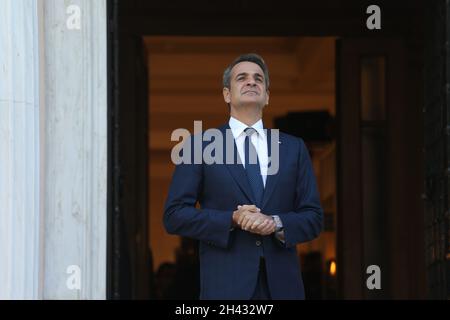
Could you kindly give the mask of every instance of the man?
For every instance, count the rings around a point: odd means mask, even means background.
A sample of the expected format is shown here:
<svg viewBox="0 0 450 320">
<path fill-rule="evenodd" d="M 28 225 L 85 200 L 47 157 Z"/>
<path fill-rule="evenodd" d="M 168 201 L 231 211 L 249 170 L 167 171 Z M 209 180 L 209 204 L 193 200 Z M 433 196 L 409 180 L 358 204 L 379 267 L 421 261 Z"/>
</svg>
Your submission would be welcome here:
<svg viewBox="0 0 450 320">
<path fill-rule="evenodd" d="M 229 123 L 219 128 L 225 138 L 227 130 L 232 132 L 234 150 L 240 160 L 236 163 L 182 163 L 176 166 L 165 207 L 164 224 L 169 233 L 199 239 L 200 270 L 201 276 L 200 299 L 304 299 L 304 291 L 296 245 L 316 238 L 322 229 L 323 215 L 309 154 L 302 139 L 280 133 L 276 146 L 270 143 L 272 135 L 271 130 L 264 130 L 262 120 L 263 109 L 269 103 L 269 75 L 265 62 L 256 53 L 239 56 L 225 71 L 223 77 L 223 96 L 230 109 Z M 269 173 L 269 159 L 280 161 L 276 174 Z M 256 161 L 252 161 L 252 152 L 257 154 Z M 203 150 L 209 144 L 202 141 Z M 224 147 L 225 154 L 231 151 Z M 195 207 L 198 200 L 200 208 Z"/>
</svg>

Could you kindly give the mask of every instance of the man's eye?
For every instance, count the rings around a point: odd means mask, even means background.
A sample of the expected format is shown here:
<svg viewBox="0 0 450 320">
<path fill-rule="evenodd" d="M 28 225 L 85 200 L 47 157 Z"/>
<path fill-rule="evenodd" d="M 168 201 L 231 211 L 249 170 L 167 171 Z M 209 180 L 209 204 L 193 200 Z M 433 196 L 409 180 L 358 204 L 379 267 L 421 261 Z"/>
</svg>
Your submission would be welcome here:
<svg viewBox="0 0 450 320">
<path fill-rule="evenodd" d="M 262 79 L 261 78 L 257 78 L 256 81 L 258 82 L 262 82 Z"/>
</svg>

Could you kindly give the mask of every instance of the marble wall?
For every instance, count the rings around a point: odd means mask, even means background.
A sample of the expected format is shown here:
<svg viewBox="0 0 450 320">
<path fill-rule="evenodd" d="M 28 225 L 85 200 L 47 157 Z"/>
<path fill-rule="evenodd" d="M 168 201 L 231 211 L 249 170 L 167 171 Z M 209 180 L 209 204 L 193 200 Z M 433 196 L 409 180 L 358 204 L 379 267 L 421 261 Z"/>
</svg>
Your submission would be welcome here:
<svg viewBox="0 0 450 320">
<path fill-rule="evenodd" d="M 106 295 L 106 183 L 107 145 L 106 1 L 12 0 L 3 0 L 0 4 L 0 239 L 0 299 L 104 299 Z"/>
</svg>

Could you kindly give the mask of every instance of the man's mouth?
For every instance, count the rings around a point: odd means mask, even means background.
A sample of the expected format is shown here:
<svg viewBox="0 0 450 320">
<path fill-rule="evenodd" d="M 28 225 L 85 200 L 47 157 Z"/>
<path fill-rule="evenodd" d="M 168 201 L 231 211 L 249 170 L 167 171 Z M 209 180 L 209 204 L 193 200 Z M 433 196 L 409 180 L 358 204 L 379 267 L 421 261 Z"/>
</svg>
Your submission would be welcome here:
<svg viewBox="0 0 450 320">
<path fill-rule="evenodd" d="M 245 91 L 243 94 L 253 93 L 254 94 L 258 94 L 258 92 L 251 90 L 247 90 L 249 91 Z"/>
</svg>

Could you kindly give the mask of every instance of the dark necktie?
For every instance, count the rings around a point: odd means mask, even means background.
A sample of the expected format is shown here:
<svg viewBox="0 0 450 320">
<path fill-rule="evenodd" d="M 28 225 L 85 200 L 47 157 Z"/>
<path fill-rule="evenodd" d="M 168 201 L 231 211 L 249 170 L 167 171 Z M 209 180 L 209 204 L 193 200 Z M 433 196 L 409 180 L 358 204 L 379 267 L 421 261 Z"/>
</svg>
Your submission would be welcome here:
<svg viewBox="0 0 450 320">
<path fill-rule="evenodd" d="M 257 131 L 252 128 L 248 128 L 244 130 L 246 135 L 244 144 L 245 160 L 245 168 L 248 180 L 252 189 L 256 201 L 256 205 L 260 207 L 264 191 L 264 186 L 262 177 L 260 169 L 259 161 L 255 147 L 251 141 L 251 136 Z"/>
</svg>

